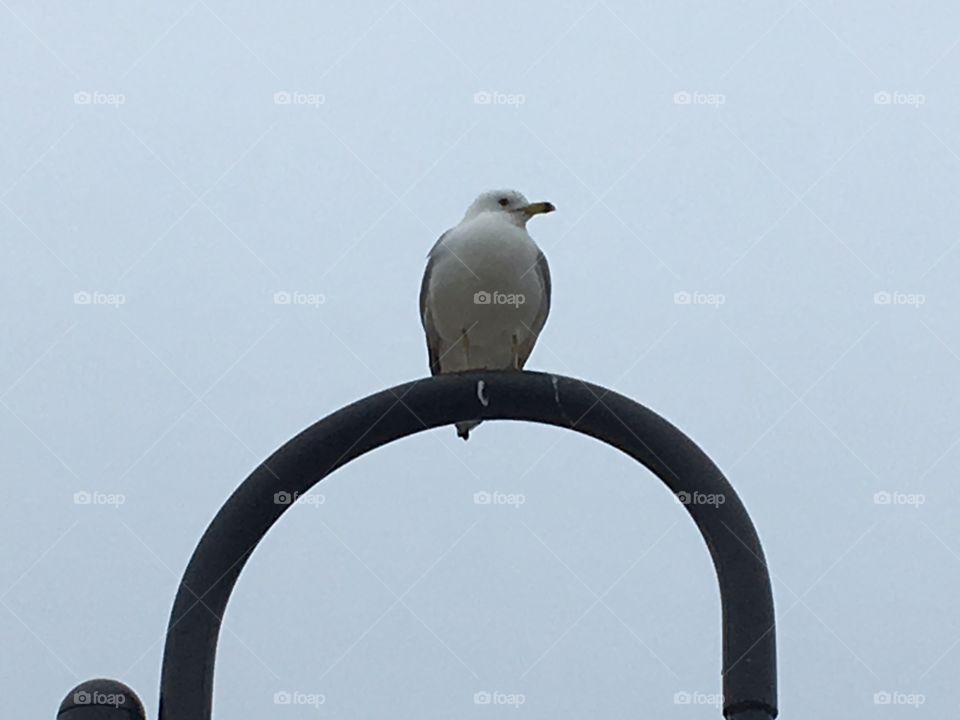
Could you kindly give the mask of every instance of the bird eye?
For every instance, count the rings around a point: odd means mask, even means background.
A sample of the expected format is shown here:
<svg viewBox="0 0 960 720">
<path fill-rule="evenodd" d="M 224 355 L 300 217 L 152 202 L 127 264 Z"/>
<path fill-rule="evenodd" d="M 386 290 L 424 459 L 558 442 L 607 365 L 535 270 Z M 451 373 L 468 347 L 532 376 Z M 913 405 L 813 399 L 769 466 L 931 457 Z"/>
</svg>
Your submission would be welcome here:
<svg viewBox="0 0 960 720">
<path fill-rule="evenodd" d="M 498 202 L 500 206 L 504 207 L 508 206 L 510 202 L 508 198 L 499 198 Z"/>
</svg>

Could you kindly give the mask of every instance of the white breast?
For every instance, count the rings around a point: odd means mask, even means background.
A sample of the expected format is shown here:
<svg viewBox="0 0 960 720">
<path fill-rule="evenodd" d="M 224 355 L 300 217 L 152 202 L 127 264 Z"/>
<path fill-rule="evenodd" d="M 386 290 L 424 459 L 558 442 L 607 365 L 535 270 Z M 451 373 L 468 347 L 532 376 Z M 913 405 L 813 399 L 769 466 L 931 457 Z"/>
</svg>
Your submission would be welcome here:
<svg viewBox="0 0 960 720">
<path fill-rule="evenodd" d="M 515 225 L 496 213 L 487 213 L 462 223 L 447 233 L 434 255 L 428 294 L 428 304 L 434 326 L 441 339 L 442 368 L 446 371 L 485 368 L 504 368 L 512 366 L 514 344 L 528 339 L 541 303 L 543 290 L 536 269 L 539 249 L 525 229 Z M 461 352 L 457 344 L 466 330 L 470 353 Z"/>
</svg>

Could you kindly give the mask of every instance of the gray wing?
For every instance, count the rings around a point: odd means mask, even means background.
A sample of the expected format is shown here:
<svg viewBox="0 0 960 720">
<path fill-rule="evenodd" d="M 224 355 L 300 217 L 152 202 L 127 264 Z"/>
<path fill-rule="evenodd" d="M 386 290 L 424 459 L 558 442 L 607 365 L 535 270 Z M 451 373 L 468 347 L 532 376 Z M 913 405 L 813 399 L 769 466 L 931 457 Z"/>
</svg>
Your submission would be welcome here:
<svg viewBox="0 0 960 720">
<path fill-rule="evenodd" d="M 420 317 L 425 333 L 431 374 L 436 375 L 441 372 L 440 363 L 440 340 L 434 327 L 427 303 L 431 273 L 432 273 L 436 250 L 447 233 L 445 232 L 438 239 L 428 254 L 427 263 L 421 284 L 420 293 Z"/>
<path fill-rule="evenodd" d="M 520 368 L 523 368 L 533 350 L 534 345 L 547 320 L 551 304 L 552 282 L 548 262 L 543 252 L 539 251 L 534 272 L 542 287 L 542 302 L 538 308 L 531 329 L 531 337 L 521 344 L 518 350 L 518 359 Z"/>
</svg>

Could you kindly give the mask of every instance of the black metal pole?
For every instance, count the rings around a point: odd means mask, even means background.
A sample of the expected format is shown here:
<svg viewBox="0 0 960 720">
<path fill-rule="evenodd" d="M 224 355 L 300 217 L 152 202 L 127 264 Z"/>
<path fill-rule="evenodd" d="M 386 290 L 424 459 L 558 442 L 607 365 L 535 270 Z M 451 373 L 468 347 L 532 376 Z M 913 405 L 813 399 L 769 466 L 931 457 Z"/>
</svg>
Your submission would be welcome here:
<svg viewBox="0 0 960 720">
<path fill-rule="evenodd" d="M 221 620 L 231 592 L 246 561 L 264 535 L 290 505 L 274 499 L 304 493 L 336 469 L 379 446 L 420 431 L 471 419 L 532 421 L 568 428 L 597 438 L 633 457 L 660 478 L 683 502 L 701 532 L 711 554 L 719 582 L 722 607 L 724 716 L 741 720 L 777 717 L 776 660 L 772 591 L 761 545 L 747 512 L 720 470 L 688 437 L 656 413 L 619 394 L 579 380 L 544 373 L 486 371 L 431 377 L 384 390 L 339 410 L 298 434 L 262 463 L 232 494 L 205 532 L 188 565 L 176 597 L 167 634 L 161 678 L 160 720 L 208 720 L 211 716 L 214 665 Z M 723 497 L 720 503 L 695 502 L 697 495 Z"/>
<path fill-rule="evenodd" d="M 146 716 L 141 701 L 133 690 L 121 682 L 109 679 L 101 678 L 84 682 L 72 689 L 61 703 L 57 716 L 57 720 L 145 720 Z"/>
</svg>

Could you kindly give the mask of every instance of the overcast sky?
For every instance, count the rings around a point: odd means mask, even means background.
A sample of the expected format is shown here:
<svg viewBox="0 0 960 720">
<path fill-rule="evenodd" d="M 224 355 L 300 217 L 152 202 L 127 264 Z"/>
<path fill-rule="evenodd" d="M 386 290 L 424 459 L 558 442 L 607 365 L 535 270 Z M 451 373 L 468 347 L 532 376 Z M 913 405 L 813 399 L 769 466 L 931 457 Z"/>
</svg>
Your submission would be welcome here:
<svg viewBox="0 0 960 720">
<path fill-rule="evenodd" d="M 960 706 L 960 524 L 960 326 L 957 322 L 960 212 L 960 5 L 948 2 L 584 2 L 485 4 L 413 0 L 341 3 L 220 1 L 60 3 L 1 0 L 0 5 L 0 344 L 0 465 L 5 491 L 0 510 L 0 684 L 9 717 L 52 717 L 63 695 L 79 681 L 105 675 L 130 683 L 156 718 L 162 642 L 179 576 L 206 525 L 235 486 L 286 438 L 350 401 L 428 373 L 416 299 L 427 250 L 483 189 L 512 186 L 559 209 L 529 225 L 552 265 L 553 310 L 529 367 L 584 378 L 631 396 L 683 428 L 724 470 L 754 517 L 774 576 L 783 717 L 953 717 Z M 226 717 L 451 718 L 720 717 L 720 605 L 709 556 L 691 520 L 655 477 L 612 449 L 571 432 L 526 424 L 486 423 L 465 444 L 447 427 L 400 441 L 335 473 L 273 529 L 244 571 L 226 615 L 216 673 L 215 714 Z M 513 504 L 475 505 L 475 492 L 517 495 Z"/>
</svg>

